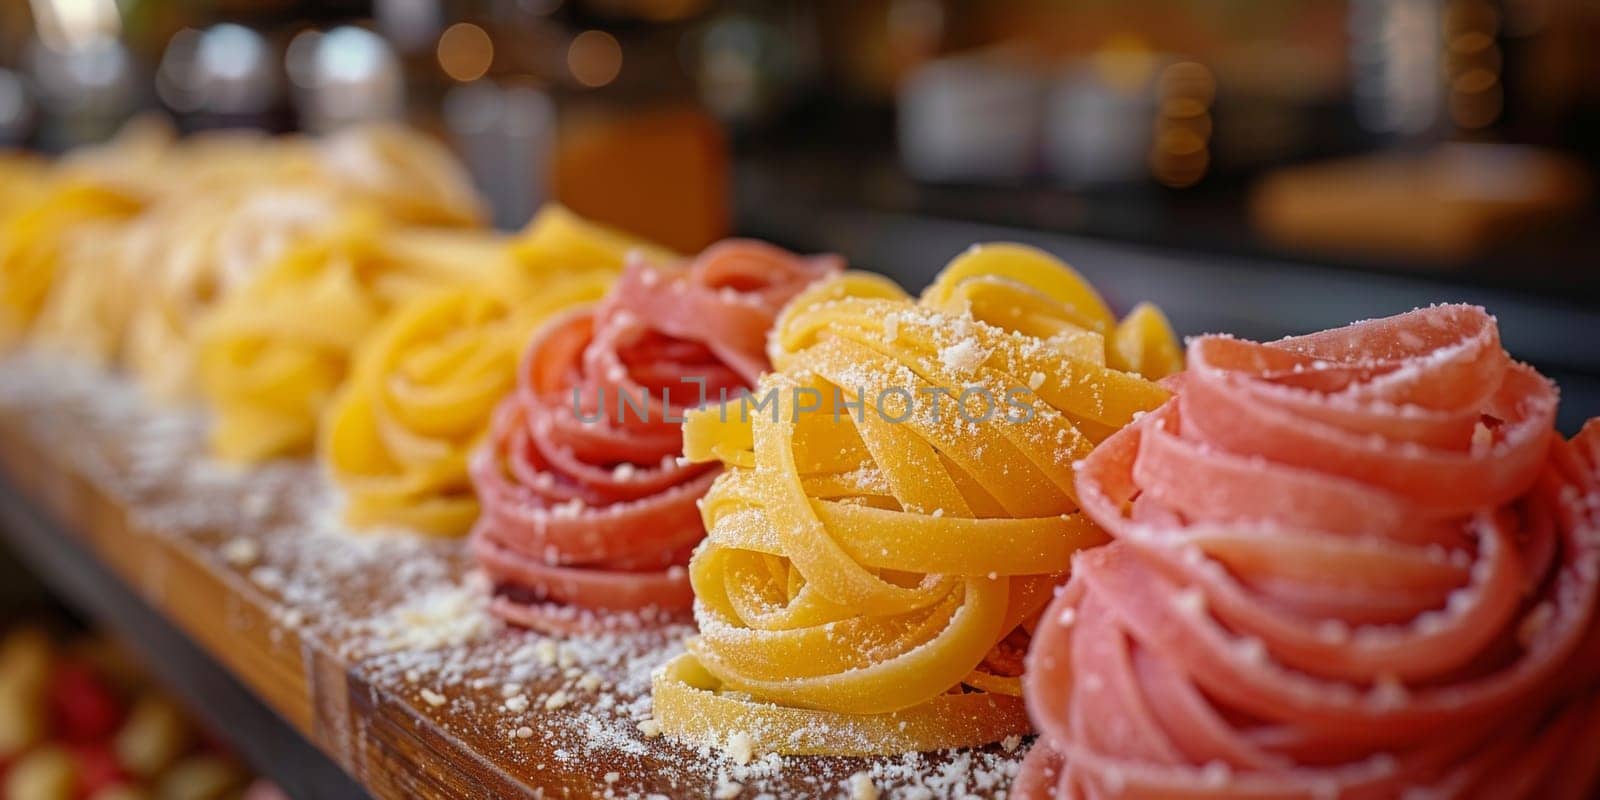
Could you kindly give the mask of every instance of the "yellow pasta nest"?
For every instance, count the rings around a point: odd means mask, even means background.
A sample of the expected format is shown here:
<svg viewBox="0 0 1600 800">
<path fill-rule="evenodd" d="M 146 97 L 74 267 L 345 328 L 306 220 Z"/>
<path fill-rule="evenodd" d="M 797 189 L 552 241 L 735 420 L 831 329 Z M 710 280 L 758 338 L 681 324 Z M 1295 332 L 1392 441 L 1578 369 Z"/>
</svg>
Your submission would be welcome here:
<svg viewBox="0 0 1600 800">
<path fill-rule="evenodd" d="M 285 187 L 310 185 L 318 179 L 309 140 L 241 131 L 206 132 L 179 141 L 167 123 L 137 118 L 107 144 L 71 152 L 52 169 L 59 180 L 108 187 L 138 201 L 138 213 L 77 227 L 61 252 L 54 279 L 30 333 L 37 344 L 103 365 L 129 359 L 137 369 L 154 361 L 152 352 L 183 336 L 149 318 L 158 309 L 170 311 L 186 293 L 208 298 L 217 292 L 212 273 L 221 268 L 207 259 L 218 251 L 210 244 L 211 234 L 244 205 L 252 190 L 264 189 L 287 205 L 296 196 Z M 233 237 L 235 254 L 251 249 L 246 240 L 258 235 L 247 226 L 270 215 L 258 208 Z M 178 390 L 186 382 L 169 376 L 170 366 L 161 364 L 147 384 Z M 143 317 L 138 348 L 125 346 L 133 317 Z M 273 226 L 260 230 L 260 239 L 271 240 Z M 327 212 L 327 205 L 320 204 L 308 213 Z M 240 272 L 238 264 L 225 267 Z"/>
<path fill-rule="evenodd" d="M 346 494 L 345 520 L 354 527 L 406 528 L 438 536 L 464 536 L 477 516 L 478 504 L 467 475 L 467 457 L 485 433 L 493 408 L 513 386 L 516 361 L 538 325 L 552 314 L 603 297 L 630 252 L 661 253 L 633 239 L 586 222 L 555 206 L 542 212 L 513 248 L 512 270 L 494 281 L 428 293 L 400 306 L 359 349 L 350 377 L 328 410 L 320 431 L 320 451 L 334 480 Z"/>
<path fill-rule="evenodd" d="M 197 388 L 195 347 L 199 321 L 221 300 L 301 241 L 328 233 L 340 224 L 346 208 L 337 192 L 315 182 L 241 186 L 185 197 L 175 197 L 134 221 L 124 235 L 121 268 L 140 277 L 141 292 L 131 298 L 121 358 L 151 395 L 168 401 L 191 397 Z"/>
<path fill-rule="evenodd" d="M 200 327 L 199 363 L 201 386 L 213 416 L 210 435 L 213 452 L 226 459 L 246 462 L 310 452 L 322 411 L 345 376 L 352 353 L 390 309 L 433 288 L 485 280 L 506 269 L 509 253 L 505 236 L 468 229 L 398 228 L 371 214 L 354 214 L 335 232 L 299 244 L 236 291 L 226 296 Z"/>
<path fill-rule="evenodd" d="M 614 275 L 620 271 L 623 260 L 633 253 L 650 261 L 664 263 L 677 259 L 678 255 L 667 249 L 609 227 L 586 220 L 560 205 L 550 204 L 541 209 L 522 234 L 514 241 L 511 248 L 517 276 L 523 283 L 525 289 L 536 291 L 539 283 L 557 275 L 599 271 Z"/>
<path fill-rule="evenodd" d="M 702 503 L 708 537 L 690 565 L 701 634 L 654 679 L 654 714 L 665 732 L 700 744 L 748 744 L 758 752 L 855 755 L 888 754 L 982 744 L 1029 731 L 1017 676 L 1029 628 L 1067 571 L 1074 551 L 1106 541 L 1101 531 L 1077 509 L 1072 465 L 1112 432 L 1164 401 L 1169 393 L 1151 381 L 1181 368 L 1181 354 L 1161 312 L 1142 305 L 1119 324 L 1096 292 L 1073 270 L 1041 251 L 1017 245 L 987 245 L 958 256 L 916 302 L 885 278 L 855 272 L 806 291 L 784 311 L 769 346 L 775 367 L 747 401 L 692 413 L 685 427 L 685 454 L 695 460 L 720 460 L 726 468 Z"/>
<path fill-rule="evenodd" d="M 48 187 L 50 173 L 46 163 L 25 153 L 0 150 L 0 217 L 9 216 L 13 211 L 26 207 L 36 201 Z"/>
<path fill-rule="evenodd" d="M 110 367 L 117 358 L 132 298 L 142 289 L 137 275 L 119 267 L 127 224 L 123 219 L 110 219 L 83 224 L 64 240 L 59 256 L 55 278 L 29 332 L 30 342 L 41 348 L 102 367 Z"/>
<path fill-rule="evenodd" d="M 274 137 L 261 132 L 242 129 L 208 131 L 181 138 L 166 120 L 156 117 L 138 117 L 128 123 L 109 142 L 68 152 L 55 167 L 56 173 L 67 178 L 113 187 L 149 202 L 249 184 L 314 178 L 318 171 L 310 139 L 291 136 Z"/>
<path fill-rule="evenodd" d="M 53 327 L 75 320 L 72 310 L 53 310 L 59 284 L 95 285 L 78 273 L 104 273 L 114 251 L 108 246 L 122 225 L 146 208 L 154 196 L 154 175 L 172 140 L 171 127 L 147 118 L 128 124 L 117 136 L 102 144 L 75 151 L 56 164 L 9 153 L 0 158 L 0 343 L 13 343 L 32 330 L 41 317 L 51 317 Z M 92 327 L 101 327 L 97 316 L 84 320 Z M 68 334 L 69 350 L 81 350 Z M 68 305 L 81 302 L 73 297 Z M 89 338 L 100 339 L 96 331 Z"/>
<path fill-rule="evenodd" d="M 372 214 L 407 225 L 478 225 L 484 218 L 483 206 L 466 175 L 439 143 L 403 127 L 379 125 L 353 128 L 320 140 L 231 132 L 202 134 L 179 140 L 168 127 L 139 120 L 107 145 L 71 153 L 52 169 L 63 185 L 87 186 L 128 198 L 131 206 L 113 225 L 89 225 L 87 220 L 69 220 L 71 233 L 36 239 L 14 268 L 0 262 L 0 293 L 17 296 L 4 326 L 15 334 L 35 323 L 35 338 L 48 345 L 102 363 L 123 362 L 155 397 L 180 400 L 195 394 L 199 323 L 218 303 L 298 245 L 331 236 L 353 215 Z M 29 213 L 62 215 L 55 205 L 34 203 Z"/>
<path fill-rule="evenodd" d="M 456 159 L 441 143 L 412 129 L 392 124 L 372 124 L 344 129 L 319 143 L 319 164 L 330 180 L 361 200 L 374 203 L 394 219 L 414 225 L 449 226 L 476 226 L 484 224 L 487 214 L 484 203 Z"/>
<path fill-rule="evenodd" d="M 62 180 L 47 189 L 30 191 L 27 198 L 20 198 L 0 223 L 0 343 L 12 343 L 25 335 L 43 307 L 56 281 L 65 253 L 73 248 L 73 240 L 83 235 L 86 227 L 109 221 L 126 219 L 138 211 L 141 204 L 135 197 L 107 186 L 85 181 Z"/>
</svg>

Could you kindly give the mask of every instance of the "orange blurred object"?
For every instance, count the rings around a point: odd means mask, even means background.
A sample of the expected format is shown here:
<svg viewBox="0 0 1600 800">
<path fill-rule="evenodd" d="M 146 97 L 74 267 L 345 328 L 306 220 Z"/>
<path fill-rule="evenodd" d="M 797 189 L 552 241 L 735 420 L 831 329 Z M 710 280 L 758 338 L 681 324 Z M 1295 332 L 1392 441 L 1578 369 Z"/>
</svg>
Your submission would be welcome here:
<svg viewBox="0 0 1600 800">
<path fill-rule="evenodd" d="M 1263 235 L 1284 245 L 1300 249 L 1412 257 L 1445 262 L 1472 259 L 1503 240 L 1571 214 L 1587 201 L 1590 185 L 1583 168 L 1556 154 L 1520 146 L 1454 143 L 1415 155 L 1380 154 L 1283 169 L 1266 177 L 1256 188 L 1252 201 L 1254 223 Z"/>
<path fill-rule="evenodd" d="M 695 252 L 728 235 L 731 224 L 729 189 L 730 163 L 728 143 L 719 124 L 704 113 L 688 109 L 665 109 L 626 115 L 594 115 L 572 120 L 559 133 L 552 183 L 557 200 L 581 216 L 616 227 L 681 252 Z"/>
</svg>

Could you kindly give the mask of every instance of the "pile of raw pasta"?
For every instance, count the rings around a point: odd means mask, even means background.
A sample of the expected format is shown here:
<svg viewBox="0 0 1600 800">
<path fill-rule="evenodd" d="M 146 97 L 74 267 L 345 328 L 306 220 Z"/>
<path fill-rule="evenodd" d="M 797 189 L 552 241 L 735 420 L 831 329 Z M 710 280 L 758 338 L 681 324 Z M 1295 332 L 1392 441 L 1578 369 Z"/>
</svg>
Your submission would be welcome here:
<svg viewBox="0 0 1600 800">
<path fill-rule="evenodd" d="M 14 346 L 68 353 L 129 374 L 158 402 L 202 405 L 216 457 L 248 465 L 276 458 L 316 458 L 337 490 L 349 528 L 455 537 L 487 579 L 490 607 L 513 626 L 573 638 L 693 621 L 699 634 L 653 675 L 653 720 L 674 742 L 786 755 L 888 756 L 1035 738 L 1012 797 L 1590 797 L 1600 778 L 1600 421 L 1569 441 L 1554 431 L 1557 387 L 1503 351 L 1495 318 L 1482 308 L 1446 305 L 1264 344 L 1210 334 L 1181 347 L 1159 309 L 1139 304 L 1119 318 L 1078 272 L 1025 245 L 985 244 L 956 255 L 919 296 L 831 256 L 800 256 L 761 242 L 732 239 L 686 257 L 548 208 L 514 236 L 483 228 L 481 202 L 441 146 L 402 128 L 357 129 L 319 140 L 218 135 L 181 140 L 144 127 L 55 164 L 0 160 L 0 331 Z"/>
</svg>

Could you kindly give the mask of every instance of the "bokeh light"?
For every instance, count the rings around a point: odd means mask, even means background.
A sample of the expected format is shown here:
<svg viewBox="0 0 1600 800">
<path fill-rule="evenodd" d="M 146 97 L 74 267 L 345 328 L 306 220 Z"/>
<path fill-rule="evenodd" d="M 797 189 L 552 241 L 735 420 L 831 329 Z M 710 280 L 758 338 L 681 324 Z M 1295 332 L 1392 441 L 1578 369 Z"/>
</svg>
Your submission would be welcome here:
<svg viewBox="0 0 1600 800">
<path fill-rule="evenodd" d="M 1214 129 L 1210 111 L 1216 95 L 1216 82 L 1212 71 L 1206 65 L 1193 61 L 1183 61 L 1166 66 L 1157 79 L 1157 113 L 1154 142 L 1150 156 L 1152 177 L 1163 184 L 1177 189 L 1194 185 L 1205 175 L 1210 165 L 1210 138 Z"/>
<path fill-rule="evenodd" d="M 438 63 L 447 76 L 458 82 L 471 82 L 483 77 L 491 67 L 494 59 L 494 45 L 488 33 L 479 25 L 463 22 L 451 26 L 440 36 L 437 47 Z"/>
<path fill-rule="evenodd" d="M 596 88 L 610 84 L 620 73 L 623 61 L 622 49 L 616 38 L 610 34 L 600 30 L 587 30 L 574 38 L 568 49 L 568 68 L 576 81 L 585 87 Z"/>
</svg>

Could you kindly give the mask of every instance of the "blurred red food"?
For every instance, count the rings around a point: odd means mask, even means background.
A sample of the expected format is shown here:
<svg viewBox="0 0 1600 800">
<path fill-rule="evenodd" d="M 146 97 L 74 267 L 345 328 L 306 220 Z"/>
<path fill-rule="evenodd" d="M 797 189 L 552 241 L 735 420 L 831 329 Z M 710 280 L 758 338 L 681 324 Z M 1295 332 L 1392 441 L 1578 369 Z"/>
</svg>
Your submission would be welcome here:
<svg viewBox="0 0 1600 800">
<path fill-rule="evenodd" d="M 115 755 L 108 744 L 102 741 L 92 743 L 71 745 L 69 748 L 76 766 L 78 778 L 77 782 L 78 796 L 87 798 L 106 788 L 125 783 L 130 778 L 121 767 Z"/>
<path fill-rule="evenodd" d="M 70 742 L 87 742 L 104 740 L 113 734 L 120 725 L 125 715 L 125 706 L 111 688 L 89 665 L 75 661 L 67 661 L 58 665 L 47 689 L 47 702 L 54 728 L 60 738 Z"/>
</svg>

